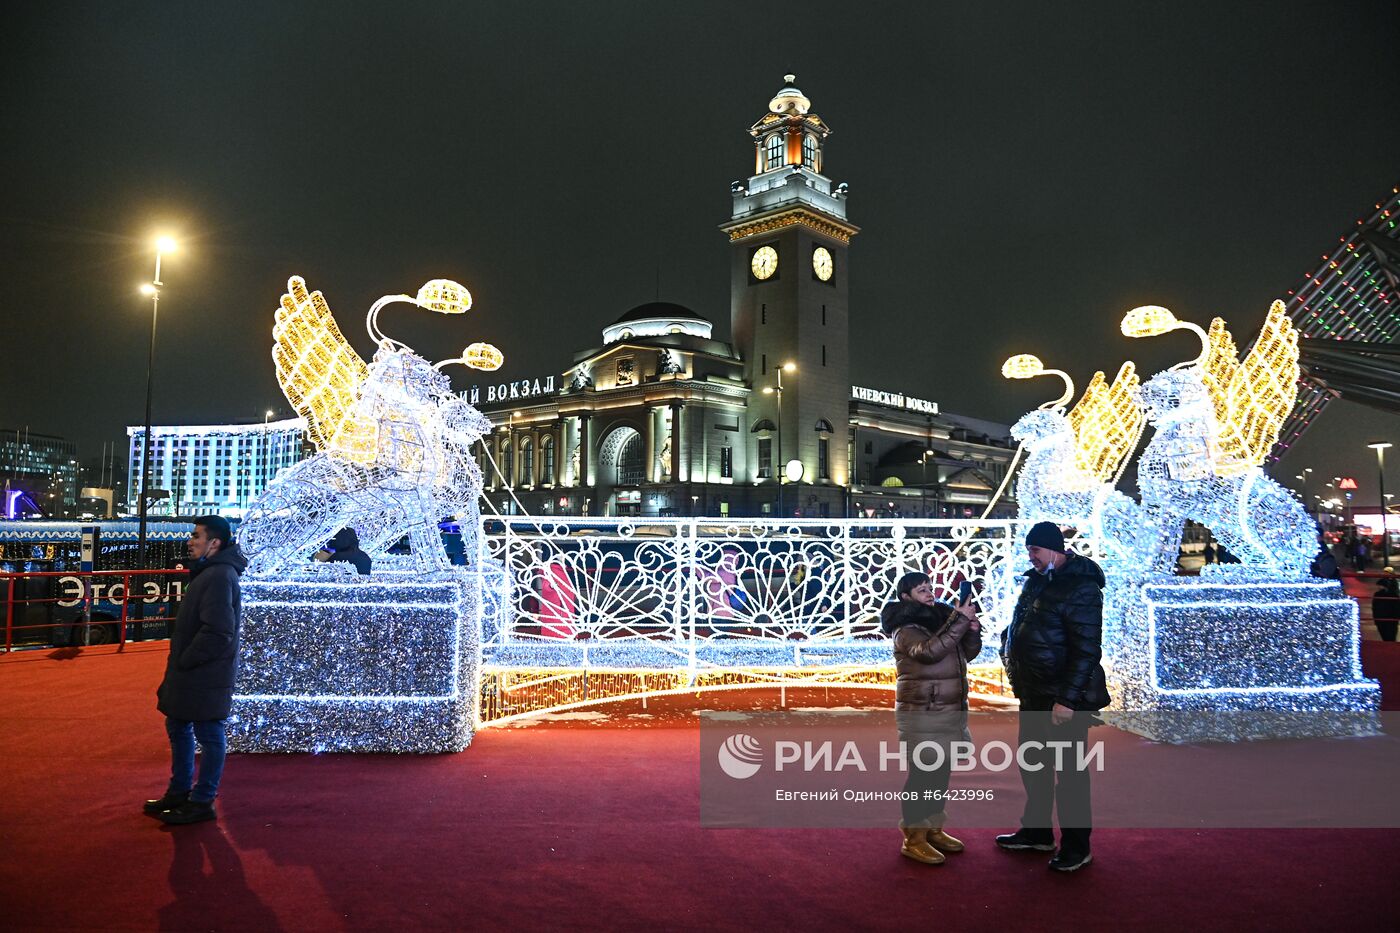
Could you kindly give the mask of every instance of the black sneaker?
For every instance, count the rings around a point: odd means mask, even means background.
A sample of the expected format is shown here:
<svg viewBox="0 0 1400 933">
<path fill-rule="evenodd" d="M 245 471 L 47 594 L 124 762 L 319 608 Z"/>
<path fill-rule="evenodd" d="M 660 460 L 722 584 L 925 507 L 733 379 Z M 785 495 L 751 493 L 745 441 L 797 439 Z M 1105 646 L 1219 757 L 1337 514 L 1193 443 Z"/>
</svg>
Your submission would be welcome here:
<svg viewBox="0 0 1400 933">
<path fill-rule="evenodd" d="M 996 836 L 995 841 L 997 846 L 1005 849 L 1019 851 L 1025 850 L 1044 851 L 1053 851 L 1055 848 L 1052 835 L 1040 835 L 1022 828 L 1013 833 Z"/>
<path fill-rule="evenodd" d="M 159 813 L 176 808 L 188 800 L 189 791 L 179 793 L 166 792 L 161 798 L 148 800 L 143 805 L 143 812 L 153 816 Z"/>
<path fill-rule="evenodd" d="M 1049 867 L 1054 870 L 1064 872 L 1073 872 L 1088 865 L 1092 860 L 1092 855 L 1088 852 L 1079 853 L 1073 852 L 1068 852 L 1062 848 L 1049 862 Z"/>
<path fill-rule="evenodd" d="M 166 824 L 175 825 L 182 825 L 217 819 L 217 815 L 212 801 L 202 802 L 191 800 L 187 800 L 175 808 L 157 813 L 156 817 Z"/>
</svg>

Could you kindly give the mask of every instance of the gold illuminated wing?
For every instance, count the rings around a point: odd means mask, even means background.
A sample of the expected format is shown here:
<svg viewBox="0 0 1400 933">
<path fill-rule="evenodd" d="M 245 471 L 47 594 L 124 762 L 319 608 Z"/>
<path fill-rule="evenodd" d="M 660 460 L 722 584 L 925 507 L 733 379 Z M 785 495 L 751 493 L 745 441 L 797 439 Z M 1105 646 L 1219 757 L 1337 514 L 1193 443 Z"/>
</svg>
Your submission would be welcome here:
<svg viewBox="0 0 1400 933">
<path fill-rule="evenodd" d="M 1210 398 L 1216 422 L 1218 428 L 1225 425 L 1229 418 L 1229 387 L 1239 365 L 1237 349 L 1232 336 L 1226 328 L 1224 320 L 1218 317 L 1212 320 L 1207 335 L 1207 347 L 1205 359 L 1202 365 L 1202 379 Z"/>
<path fill-rule="evenodd" d="M 1299 376 L 1298 332 L 1287 315 L 1283 301 L 1274 301 L 1258 338 L 1245 359 L 1232 369 L 1224 391 L 1224 418 L 1218 417 L 1218 453 L 1214 461 L 1215 472 L 1221 476 L 1237 475 L 1253 467 L 1262 465 L 1276 442 L 1283 422 L 1292 410 L 1296 401 Z"/>
<path fill-rule="evenodd" d="M 359 463 L 373 462 L 377 453 L 378 427 L 374 421 L 356 417 L 354 410 L 360 388 L 368 376 L 368 366 L 345 339 L 320 291 L 308 293 L 303 278 L 292 276 L 275 316 L 273 357 L 278 380 L 290 404 L 307 422 L 307 435 L 321 452 L 333 452 Z"/>
<path fill-rule="evenodd" d="M 1140 381 L 1132 362 L 1124 362 L 1111 384 L 1107 383 L 1102 371 L 1096 372 L 1081 399 L 1069 413 L 1068 418 L 1076 439 L 1076 462 L 1080 469 L 1100 482 L 1110 481 L 1115 475 L 1124 458 L 1130 454 L 1140 435 L 1143 413 L 1136 399 L 1136 391 Z"/>
</svg>

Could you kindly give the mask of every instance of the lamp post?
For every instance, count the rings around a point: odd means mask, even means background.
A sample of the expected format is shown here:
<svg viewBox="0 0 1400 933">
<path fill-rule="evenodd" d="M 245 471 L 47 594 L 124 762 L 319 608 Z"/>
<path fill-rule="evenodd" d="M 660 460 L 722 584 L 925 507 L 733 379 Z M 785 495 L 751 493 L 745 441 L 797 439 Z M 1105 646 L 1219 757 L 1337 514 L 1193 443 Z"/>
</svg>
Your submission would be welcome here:
<svg viewBox="0 0 1400 933">
<path fill-rule="evenodd" d="M 782 396 L 783 390 L 782 375 L 784 371 L 792 373 L 796 371 L 796 365 L 788 361 L 776 370 L 776 386 L 765 386 L 763 390 L 765 394 L 776 394 L 777 400 L 777 439 L 776 464 L 770 467 L 778 483 L 777 498 L 777 515 L 783 515 L 783 484 L 786 462 L 783 458 L 782 451 L 782 419 L 783 413 Z"/>
<path fill-rule="evenodd" d="M 930 449 L 925 449 L 920 458 L 922 470 L 921 499 L 921 506 L 922 518 L 928 519 L 927 496 L 927 463 L 929 458 L 934 452 Z"/>
<path fill-rule="evenodd" d="M 155 264 L 153 280 L 142 287 L 142 292 L 152 298 L 152 307 L 146 387 L 143 444 L 139 501 L 138 548 L 138 557 L 144 569 L 146 560 L 149 477 L 153 452 L 152 423 L 152 391 L 154 360 L 160 291 L 163 284 L 161 280 L 162 254 L 175 251 L 176 243 L 168 237 L 160 237 L 155 244 Z M 138 602 L 137 607 L 139 618 L 144 603 Z"/>
<path fill-rule="evenodd" d="M 1392 446 L 1391 442 L 1377 442 L 1366 445 L 1376 451 L 1378 470 L 1378 478 L 1380 498 L 1380 508 L 1382 524 L 1383 567 L 1389 567 L 1390 557 L 1390 551 L 1388 527 L 1388 514 L 1386 508 L 1386 497 L 1384 483 L 1384 450 Z"/>
<path fill-rule="evenodd" d="M 263 462 L 262 489 L 265 489 L 270 483 L 270 452 L 268 430 L 268 422 L 274 413 L 271 409 L 265 411 L 263 430 L 262 435 L 263 457 Z"/>
</svg>

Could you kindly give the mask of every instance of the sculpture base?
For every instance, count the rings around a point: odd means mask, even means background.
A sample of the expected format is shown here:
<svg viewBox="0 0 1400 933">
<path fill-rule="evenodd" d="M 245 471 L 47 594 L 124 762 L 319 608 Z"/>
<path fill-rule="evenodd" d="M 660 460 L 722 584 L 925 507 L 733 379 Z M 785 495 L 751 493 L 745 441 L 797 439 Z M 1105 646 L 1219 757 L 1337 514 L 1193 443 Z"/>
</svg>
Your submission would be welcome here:
<svg viewBox="0 0 1400 933">
<path fill-rule="evenodd" d="M 424 575 L 385 573 L 333 582 L 257 579 L 244 583 L 239 673 L 229 725 L 230 749 L 248 752 L 375 752 L 430 753 L 462 751 L 471 741 L 476 715 L 479 657 L 478 636 L 482 597 L 481 576 L 468 570 Z"/>
<path fill-rule="evenodd" d="M 1357 608 L 1336 583 L 1314 579 L 1295 580 L 1243 579 L 1215 582 L 1172 577 L 1154 577 L 1136 582 L 1136 597 L 1126 600 L 1124 635 L 1112 667 L 1111 681 L 1118 703 L 1104 716 L 1115 724 L 1158 741 L 1183 742 L 1374 734 L 1378 730 L 1379 686 L 1361 675 Z"/>
</svg>

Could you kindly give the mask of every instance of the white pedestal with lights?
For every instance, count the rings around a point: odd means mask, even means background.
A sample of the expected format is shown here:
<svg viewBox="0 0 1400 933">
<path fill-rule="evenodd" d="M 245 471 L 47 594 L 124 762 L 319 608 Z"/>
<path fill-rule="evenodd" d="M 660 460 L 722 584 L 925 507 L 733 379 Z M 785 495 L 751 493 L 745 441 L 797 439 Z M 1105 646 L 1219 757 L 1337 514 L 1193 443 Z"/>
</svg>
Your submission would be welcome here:
<svg viewBox="0 0 1400 933">
<path fill-rule="evenodd" d="M 1361 675 L 1356 605 L 1333 580 L 1271 580 L 1226 572 L 1202 578 L 1150 577 L 1132 584 L 1136 597 L 1126 600 L 1122 643 L 1112 665 L 1112 681 L 1118 701 L 1106 717 L 1116 724 L 1153 739 L 1182 742 L 1370 734 L 1378 728 L 1379 686 Z"/>
<path fill-rule="evenodd" d="M 484 605 L 482 575 L 467 570 L 429 574 L 377 573 L 371 576 L 334 579 L 252 580 L 244 583 L 239 673 L 229 728 L 231 750 L 251 752 L 375 752 L 430 753 L 461 751 L 472 739 L 478 694 L 479 634 Z"/>
</svg>

